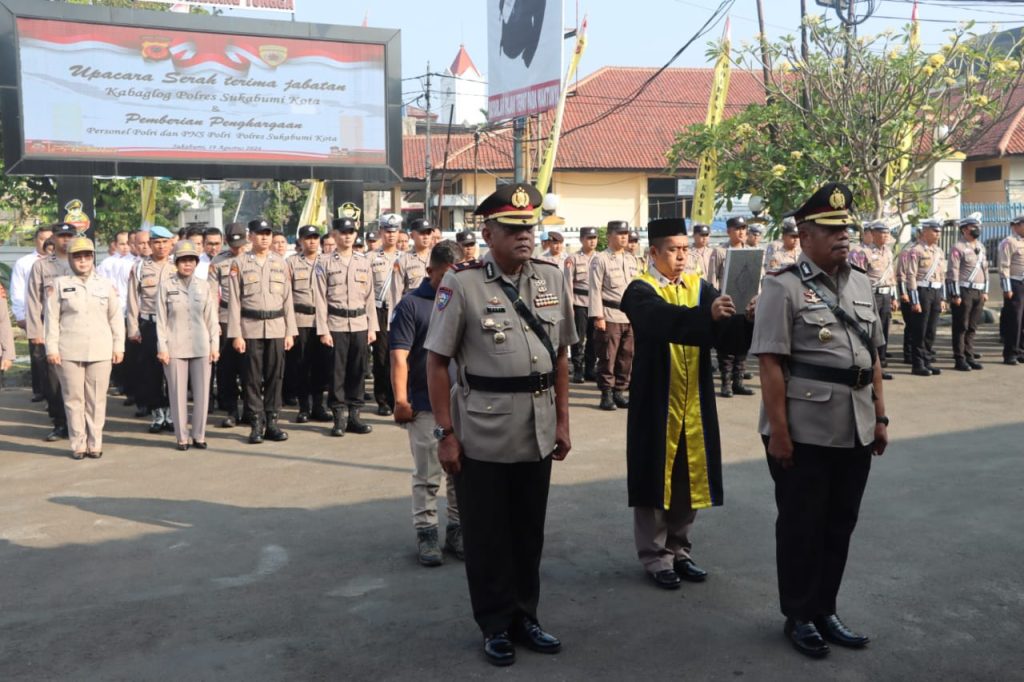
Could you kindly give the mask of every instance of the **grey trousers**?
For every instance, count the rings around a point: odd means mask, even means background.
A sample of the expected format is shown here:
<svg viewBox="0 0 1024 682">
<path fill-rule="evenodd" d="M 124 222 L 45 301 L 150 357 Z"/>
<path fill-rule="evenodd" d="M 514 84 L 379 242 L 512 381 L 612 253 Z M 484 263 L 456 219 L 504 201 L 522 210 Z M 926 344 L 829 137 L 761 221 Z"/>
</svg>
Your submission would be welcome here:
<svg viewBox="0 0 1024 682">
<path fill-rule="evenodd" d="M 418 530 L 438 526 L 438 517 L 436 500 L 443 471 L 438 459 L 438 444 L 432 432 L 435 422 L 432 412 L 417 412 L 413 422 L 404 425 L 408 433 L 414 464 L 414 470 L 412 476 L 412 510 L 414 527 Z M 445 473 L 447 504 L 447 524 L 459 524 L 460 520 L 454 480 Z"/>
<path fill-rule="evenodd" d="M 171 358 L 169 364 L 163 367 L 167 383 L 171 415 L 178 443 L 189 443 L 187 400 L 189 380 L 191 378 L 193 404 L 191 436 L 194 442 L 205 442 L 205 435 L 212 367 L 209 356 L 192 358 Z"/>
<path fill-rule="evenodd" d="M 648 572 L 652 573 L 672 569 L 675 561 L 689 559 L 692 545 L 687 535 L 696 517 L 696 511 L 687 507 L 665 510 L 657 508 L 634 507 L 634 536 L 638 557 Z"/>
<path fill-rule="evenodd" d="M 81 362 L 64 359 L 58 369 L 62 395 L 66 414 L 69 438 L 72 453 L 102 452 L 102 434 L 104 426 L 112 360 L 88 362 Z"/>
</svg>

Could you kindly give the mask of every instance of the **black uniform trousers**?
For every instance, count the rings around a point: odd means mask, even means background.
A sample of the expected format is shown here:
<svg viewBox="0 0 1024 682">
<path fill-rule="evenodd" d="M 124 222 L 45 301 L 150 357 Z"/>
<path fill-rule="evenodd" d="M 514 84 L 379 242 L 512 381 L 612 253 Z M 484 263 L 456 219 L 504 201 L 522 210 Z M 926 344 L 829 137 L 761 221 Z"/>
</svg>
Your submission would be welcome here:
<svg viewBox="0 0 1024 682">
<path fill-rule="evenodd" d="M 1016 358 L 1024 354 L 1024 312 L 1024 281 L 1011 280 L 1011 289 L 1013 296 L 1010 300 L 1004 299 L 1000 320 L 1000 330 L 1004 346 L 1003 355 L 1004 359 Z"/>
<path fill-rule="evenodd" d="M 776 558 L 781 611 L 788 618 L 803 620 L 836 613 L 836 602 L 846 564 L 851 536 L 856 525 L 861 501 L 870 469 L 872 445 L 849 448 L 835 448 L 794 443 L 793 467 L 783 469 L 772 456 L 767 456 L 770 472 L 775 484 L 775 497 L 778 514 L 776 522 Z M 766 453 L 769 439 L 763 435 Z"/>
<path fill-rule="evenodd" d="M 591 373 L 595 371 L 596 360 L 594 334 L 594 318 L 589 318 L 587 306 L 574 306 L 574 319 L 578 342 L 572 346 L 571 354 L 574 371 Z"/>
<path fill-rule="evenodd" d="M 139 323 L 139 328 L 142 339 L 140 344 L 138 362 L 136 369 L 136 403 L 151 410 L 158 408 L 169 408 L 169 400 L 164 383 L 165 377 L 162 365 L 157 358 L 157 331 L 155 322 L 140 318 Z"/>
<path fill-rule="evenodd" d="M 126 396 L 134 399 L 138 391 L 138 372 L 141 344 L 126 340 L 125 347 L 125 354 L 122 364 L 125 368 L 124 389 Z M 127 319 L 126 321 L 126 330 L 127 328 Z"/>
<path fill-rule="evenodd" d="M 525 616 L 536 622 L 540 588 L 539 570 L 544 540 L 544 529 L 551 470 L 551 457 L 539 461 L 507 464 L 479 461 L 464 456 L 461 461 L 461 471 L 455 478 L 465 552 L 465 566 L 474 618 L 484 635 L 492 635 L 509 629 L 516 621 Z"/>
<path fill-rule="evenodd" d="M 42 383 L 42 393 L 47 403 L 47 413 L 55 426 L 66 426 L 67 420 L 58 370 L 55 365 L 51 365 L 47 362 L 45 344 L 30 344 L 30 357 L 41 364 L 43 371 L 41 379 Z"/>
<path fill-rule="evenodd" d="M 918 288 L 918 293 L 921 309 L 920 313 L 911 312 L 907 324 L 907 332 L 910 336 L 912 366 L 916 368 L 931 366 L 934 357 L 933 347 L 938 321 L 941 311 L 942 290 L 938 289 L 927 288 Z"/>
<path fill-rule="evenodd" d="M 286 365 L 284 382 L 285 394 L 297 398 L 300 411 L 310 412 L 313 406 L 313 397 L 321 397 L 327 383 L 327 370 L 330 365 L 329 350 L 322 345 L 314 327 L 300 327 L 293 346 L 286 354 Z"/>
<path fill-rule="evenodd" d="M 375 401 L 380 405 L 386 405 L 393 408 L 394 404 L 394 398 L 390 374 L 390 363 L 388 337 L 387 331 L 389 311 L 388 307 L 380 307 L 376 309 L 379 331 L 372 348 L 373 393 Z"/>
<path fill-rule="evenodd" d="M 954 359 L 958 362 L 974 361 L 974 339 L 981 320 L 984 306 L 982 299 L 983 292 L 979 290 L 960 288 L 961 305 L 951 305 L 952 323 L 952 347 Z"/>
<path fill-rule="evenodd" d="M 912 362 L 912 353 L 911 334 L 909 330 L 911 316 L 913 315 L 911 304 L 900 299 L 899 307 L 904 324 L 903 344 L 902 353 L 904 362 L 908 364 Z"/>
<path fill-rule="evenodd" d="M 220 356 L 216 368 L 217 399 L 218 407 L 232 415 L 236 413 L 240 394 L 240 385 L 244 385 L 244 371 L 246 364 L 242 361 L 242 357 L 232 346 L 233 339 L 227 337 L 227 327 L 226 323 L 221 323 L 220 350 Z"/>
<path fill-rule="evenodd" d="M 247 412 L 261 417 L 268 413 L 277 413 L 281 410 L 284 367 L 284 337 L 275 339 L 245 339 L 246 351 L 240 360 L 244 368 L 242 371 L 244 403 Z"/>
<path fill-rule="evenodd" d="M 331 332 L 334 345 L 331 372 L 331 380 L 328 391 L 328 404 L 331 409 L 345 407 L 360 409 L 364 404 L 363 398 L 365 375 L 365 365 L 367 358 L 367 330 L 356 332 Z"/>
<path fill-rule="evenodd" d="M 40 344 L 44 349 L 42 353 L 35 352 L 35 345 L 30 343 L 30 368 L 32 388 L 33 395 L 44 395 L 44 388 L 46 380 L 47 367 L 47 363 L 45 355 L 45 344 Z"/>
<path fill-rule="evenodd" d="M 875 293 L 874 298 L 878 316 L 882 328 L 883 338 L 883 345 L 879 347 L 879 357 L 884 361 L 886 357 L 886 352 L 888 343 L 890 326 L 892 317 L 892 295 Z"/>
</svg>

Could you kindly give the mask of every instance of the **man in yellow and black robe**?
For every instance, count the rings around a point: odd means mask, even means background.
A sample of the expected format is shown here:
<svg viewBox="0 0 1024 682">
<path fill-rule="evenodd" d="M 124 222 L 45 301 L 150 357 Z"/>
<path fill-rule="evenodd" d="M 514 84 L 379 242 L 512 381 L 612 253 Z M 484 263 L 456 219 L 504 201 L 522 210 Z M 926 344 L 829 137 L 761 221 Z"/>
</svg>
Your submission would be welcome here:
<svg viewBox="0 0 1024 682">
<path fill-rule="evenodd" d="M 649 268 L 629 285 L 620 304 L 635 329 L 634 381 L 630 401 L 627 432 L 627 454 L 629 505 L 634 508 L 634 535 L 639 559 L 654 582 L 665 589 L 678 589 L 682 580 L 701 582 L 707 574 L 691 560 L 688 533 L 699 509 L 723 504 L 721 453 L 710 352 L 713 347 L 723 352 L 743 354 L 749 346 L 752 332 L 753 304 L 747 307 L 746 315 L 737 315 L 731 298 L 722 295 L 698 275 L 685 273 L 689 255 L 685 221 L 677 219 L 653 220 L 648 227 L 650 246 Z"/>
</svg>

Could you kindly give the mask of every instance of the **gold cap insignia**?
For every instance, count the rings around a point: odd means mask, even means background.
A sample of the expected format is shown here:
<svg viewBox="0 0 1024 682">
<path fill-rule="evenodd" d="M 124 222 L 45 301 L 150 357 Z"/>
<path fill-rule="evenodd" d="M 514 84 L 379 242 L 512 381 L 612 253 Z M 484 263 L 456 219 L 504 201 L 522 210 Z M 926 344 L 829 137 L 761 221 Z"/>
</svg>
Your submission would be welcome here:
<svg viewBox="0 0 1024 682">
<path fill-rule="evenodd" d="M 525 189 L 520 186 L 518 186 L 511 197 L 511 203 L 513 207 L 520 209 L 526 208 L 529 204 L 529 196 Z"/>
<path fill-rule="evenodd" d="M 838 210 L 841 209 L 846 208 L 846 201 L 845 196 L 839 188 L 835 188 L 829 199 L 829 203 L 831 207 Z"/>
</svg>

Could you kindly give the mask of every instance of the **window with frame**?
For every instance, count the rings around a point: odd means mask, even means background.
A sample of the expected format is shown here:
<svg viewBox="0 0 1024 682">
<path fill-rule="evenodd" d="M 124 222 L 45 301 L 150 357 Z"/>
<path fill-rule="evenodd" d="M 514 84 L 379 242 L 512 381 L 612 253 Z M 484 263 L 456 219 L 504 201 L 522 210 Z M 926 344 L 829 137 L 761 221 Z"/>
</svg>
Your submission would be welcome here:
<svg viewBox="0 0 1024 682">
<path fill-rule="evenodd" d="M 677 180 L 673 178 L 648 178 L 647 183 L 648 205 L 648 220 L 667 218 L 684 218 L 688 210 L 689 200 L 679 196 L 677 191 L 678 185 Z"/>
<path fill-rule="evenodd" d="M 990 166 L 980 166 L 975 168 L 974 179 L 976 183 L 998 181 L 1002 180 L 1002 165 L 994 165 Z"/>
</svg>

